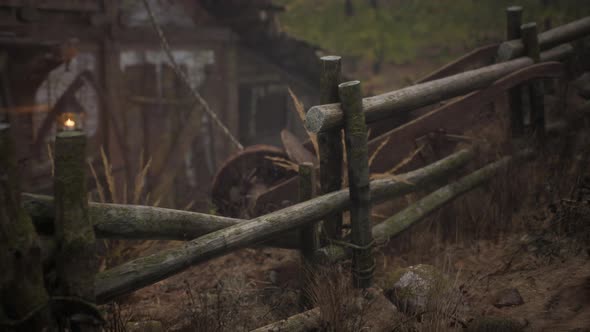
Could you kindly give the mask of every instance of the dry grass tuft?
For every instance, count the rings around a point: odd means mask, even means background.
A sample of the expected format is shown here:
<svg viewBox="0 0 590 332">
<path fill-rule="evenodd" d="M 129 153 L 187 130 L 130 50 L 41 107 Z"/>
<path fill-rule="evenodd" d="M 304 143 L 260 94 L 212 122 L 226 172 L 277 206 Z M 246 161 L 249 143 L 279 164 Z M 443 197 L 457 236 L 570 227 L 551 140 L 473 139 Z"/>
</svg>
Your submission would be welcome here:
<svg viewBox="0 0 590 332">
<path fill-rule="evenodd" d="M 141 152 L 140 163 L 138 166 L 139 171 L 134 180 L 133 186 L 132 201 L 129 201 L 130 191 L 127 183 L 127 179 L 124 179 L 121 187 L 121 191 L 117 191 L 117 183 L 112 171 L 112 165 L 102 146 L 101 149 L 101 161 L 103 166 L 104 180 L 100 177 L 92 162 L 89 159 L 88 164 L 96 186 L 96 192 L 101 203 L 131 204 L 139 204 L 150 205 L 149 197 L 149 193 L 145 193 L 147 175 L 151 165 L 151 158 L 144 163 L 143 151 Z M 130 258 L 136 257 L 142 252 L 150 248 L 155 241 L 142 241 L 104 240 L 100 242 L 104 248 L 104 254 L 101 258 L 100 270 L 101 271 L 116 265 Z M 151 206 L 157 206 L 158 202 L 153 202 Z M 106 181 L 106 186 L 102 182 Z M 88 196 L 92 197 L 91 192 Z M 142 202 L 144 195 L 145 199 Z"/>
<path fill-rule="evenodd" d="M 145 188 L 145 185 L 148 172 L 152 162 L 151 157 L 144 165 L 144 151 L 142 150 L 140 154 L 140 161 L 139 168 L 141 171 L 136 175 L 135 179 L 135 183 L 133 195 L 133 204 L 139 204 L 142 194 Z"/>
<path fill-rule="evenodd" d="M 115 184 L 115 180 L 112 171 L 112 166 L 107 157 L 103 147 L 101 146 L 100 150 L 104 173 L 107 184 L 111 198 L 112 203 L 119 203 L 117 192 Z M 126 202 L 121 202 L 124 203 Z"/>
<path fill-rule="evenodd" d="M 127 324 L 132 320 L 132 314 L 123 311 L 118 303 L 114 302 L 106 306 L 106 313 L 105 317 L 106 319 L 106 323 L 103 329 L 106 332 L 128 332 Z"/>
<path fill-rule="evenodd" d="M 95 183 L 99 197 L 100 202 L 104 203 L 106 202 L 106 198 L 104 194 L 104 189 L 99 179 L 95 169 L 91 161 L 89 160 L 88 159 L 88 164 L 95 182 Z"/>
<path fill-rule="evenodd" d="M 371 303 L 364 303 L 360 298 L 359 290 L 353 288 L 350 273 L 343 271 L 340 266 L 325 268 L 318 268 L 311 274 L 313 278 L 310 289 L 306 290 L 309 294 L 314 307 L 319 307 L 322 321 L 323 322 L 322 331 L 332 331 L 353 332 L 366 330 L 367 317 L 371 307 Z"/>
</svg>

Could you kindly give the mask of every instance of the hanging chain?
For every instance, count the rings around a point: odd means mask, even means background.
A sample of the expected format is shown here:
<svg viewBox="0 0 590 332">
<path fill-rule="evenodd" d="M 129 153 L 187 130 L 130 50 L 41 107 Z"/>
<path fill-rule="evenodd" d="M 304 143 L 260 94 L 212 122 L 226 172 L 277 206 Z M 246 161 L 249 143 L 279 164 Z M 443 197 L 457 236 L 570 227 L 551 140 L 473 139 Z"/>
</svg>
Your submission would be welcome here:
<svg viewBox="0 0 590 332">
<path fill-rule="evenodd" d="M 166 54 L 176 74 L 190 90 L 193 96 L 196 100 L 203 108 L 207 114 L 213 121 L 217 125 L 221 128 L 224 134 L 228 137 L 235 147 L 237 147 L 240 151 L 244 149 L 243 145 L 235 138 L 229 130 L 222 122 L 214 111 L 212 110 L 207 102 L 191 84 L 186 74 L 179 67 L 174 58 L 167 40 L 161 28 L 158 24 L 150 6 L 147 0 L 143 0 L 144 5 L 148 13 L 152 25 L 159 37 L 162 48 Z"/>
</svg>

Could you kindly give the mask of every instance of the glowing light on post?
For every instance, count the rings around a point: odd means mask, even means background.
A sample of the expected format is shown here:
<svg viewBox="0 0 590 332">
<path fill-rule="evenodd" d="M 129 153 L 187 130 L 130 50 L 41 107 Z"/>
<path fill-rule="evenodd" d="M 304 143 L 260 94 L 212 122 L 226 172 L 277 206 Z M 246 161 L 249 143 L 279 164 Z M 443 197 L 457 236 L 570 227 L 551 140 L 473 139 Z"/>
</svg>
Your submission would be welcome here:
<svg viewBox="0 0 590 332">
<path fill-rule="evenodd" d="M 82 120 L 82 113 L 63 112 L 59 117 L 57 123 L 58 131 L 79 131 L 83 129 L 82 126 L 83 121 Z"/>
<path fill-rule="evenodd" d="M 64 122 L 65 128 L 67 128 L 69 130 L 74 130 L 75 128 L 76 122 L 69 118 Z"/>
</svg>

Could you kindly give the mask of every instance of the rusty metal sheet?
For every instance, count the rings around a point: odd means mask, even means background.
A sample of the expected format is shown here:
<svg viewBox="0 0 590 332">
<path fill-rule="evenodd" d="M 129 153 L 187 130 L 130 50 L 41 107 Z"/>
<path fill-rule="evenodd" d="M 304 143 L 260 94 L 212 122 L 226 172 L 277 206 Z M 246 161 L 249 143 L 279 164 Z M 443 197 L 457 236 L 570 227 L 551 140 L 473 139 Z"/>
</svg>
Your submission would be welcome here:
<svg viewBox="0 0 590 332">
<path fill-rule="evenodd" d="M 427 75 L 416 82 L 417 83 L 422 83 L 438 79 L 465 71 L 492 64 L 495 58 L 499 44 L 495 43 L 478 48 L 451 62 L 446 65 Z"/>
<path fill-rule="evenodd" d="M 473 92 L 417 118 L 369 142 L 369 155 L 384 141 L 389 138 L 389 141 L 375 158 L 371 168 L 372 172 L 378 173 L 387 171 L 415 149 L 415 139 L 433 132 L 443 130 L 448 133 L 461 133 L 472 126 L 478 123 L 487 116 L 485 107 L 481 107 L 502 97 L 508 89 L 531 79 L 546 78 L 556 78 L 564 76 L 564 65 L 558 62 L 547 62 L 524 68 L 497 81 L 487 88 Z"/>
<path fill-rule="evenodd" d="M 318 163 L 317 159 L 312 152 L 304 146 L 302 142 L 292 133 L 286 129 L 281 130 L 281 139 L 285 150 L 290 160 L 298 164 L 306 162 L 310 162 L 315 165 Z"/>
</svg>

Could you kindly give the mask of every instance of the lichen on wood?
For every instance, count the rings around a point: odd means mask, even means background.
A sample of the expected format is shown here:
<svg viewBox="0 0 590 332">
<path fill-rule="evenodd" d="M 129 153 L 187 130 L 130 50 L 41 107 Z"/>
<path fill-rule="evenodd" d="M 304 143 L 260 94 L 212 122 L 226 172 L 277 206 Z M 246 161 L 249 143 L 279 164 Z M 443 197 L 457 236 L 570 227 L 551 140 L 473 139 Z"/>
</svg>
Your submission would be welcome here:
<svg viewBox="0 0 590 332">
<path fill-rule="evenodd" d="M 522 136 L 524 133 L 524 117 L 522 101 L 523 95 L 523 89 L 521 85 L 517 85 L 508 91 L 508 100 L 510 112 L 511 126 L 511 136 L 514 138 Z M 518 39 L 521 37 L 521 31 L 523 8 L 519 6 L 511 6 L 506 9 L 507 28 L 506 34 L 506 38 L 508 41 Z"/>
<path fill-rule="evenodd" d="M 314 263 L 313 259 L 315 251 L 320 248 L 319 237 L 319 226 L 317 222 L 313 222 L 302 227 L 300 231 L 302 262 L 301 276 L 300 307 L 304 309 L 309 308 L 312 302 L 309 293 L 313 279 L 314 267 Z M 298 166 L 299 172 L 299 201 L 304 202 L 314 197 L 315 195 L 316 180 L 315 171 L 312 163 L 303 163 Z"/>
<path fill-rule="evenodd" d="M 363 109 L 367 124 L 392 117 L 401 112 L 409 112 L 418 108 L 459 96 L 487 87 L 506 75 L 533 64 L 533 60 L 527 57 L 517 59 L 463 72 L 458 74 L 393 91 L 363 99 Z M 316 133 L 343 127 L 343 114 L 340 104 L 334 103 L 333 104 L 319 105 L 310 108 L 306 116 L 306 128 L 310 131 Z M 573 47 L 566 45 L 562 45 L 541 53 L 541 62 L 564 59 L 573 53 Z"/>
<path fill-rule="evenodd" d="M 244 220 L 188 211 L 184 211 L 147 206 L 97 203 L 90 202 L 89 207 L 89 214 L 91 221 L 94 225 L 95 233 L 98 238 L 138 240 L 170 240 L 187 241 L 220 229 L 225 228 L 248 221 Z M 54 226 L 53 222 L 55 213 L 54 199 L 50 196 L 25 193 L 22 197 L 22 203 L 25 209 L 32 217 L 37 231 L 46 235 L 54 235 Z M 264 244 L 284 248 L 299 248 L 298 234 L 289 233 L 277 239 L 272 239 Z"/>
<path fill-rule="evenodd" d="M 55 144 L 55 171 L 54 180 L 55 202 L 55 229 L 58 248 L 56 258 L 57 286 L 56 295 L 76 297 L 91 303 L 95 302 L 94 278 L 98 270 L 98 261 L 96 253 L 94 228 L 89 218 L 86 182 L 86 137 L 81 131 L 69 131 L 57 133 Z M 84 330 L 93 330 L 92 324 L 80 323 L 72 323 L 79 327 L 84 325 Z"/>
<path fill-rule="evenodd" d="M 535 80 L 528 85 L 530 101 L 530 122 L 539 143 L 543 141 L 545 137 L 545 118 L 544 91 L 543 82 L 539 80 Z M 540 62 L 540 47 L 537 32 L 537 25 L 534 23 L 528 23 L 521 26 L 521 34 L 526 56 L 532 59 L 536 63 Z"/>
<path fill-rule="evenodd" d="M 368 155 L 368 137 L 364 114 L 362 110 L 361 84 L 358 80 L 339 84 L 339 93 L 344 116 L 344 128 L 346 148 L 349 187 L 350 193 L 350 210 L 352 243 L 355 247 L 353 251 L 353 282 L 355 287 L 362 288 L 367 288 L 372 286 L 375 263 L 372 251 L 372 244 L 373 240 L 371 232 L 370 211 L 370 189 Z"/>
<path fill-rule="evenodd" d="M 342 136 L 340 128 L 327 132 L 318 134 L 318 142 L 320 162 L 320 183 L 321 193 L 324 194 L 340 190 L 342 186 L 343 156 Z M 339 102 L 338 89 L 341 79 L 341 57 L 337 56 L 326 56 L 319 59 L 321 63 L 320 84 L 320 104 L 329 104 Z M 328 238 L 339 239 L 342 235 L 342 213 L 335 213 L 327 216 L 324 220 L 323 227 Z"/>
</svg>

